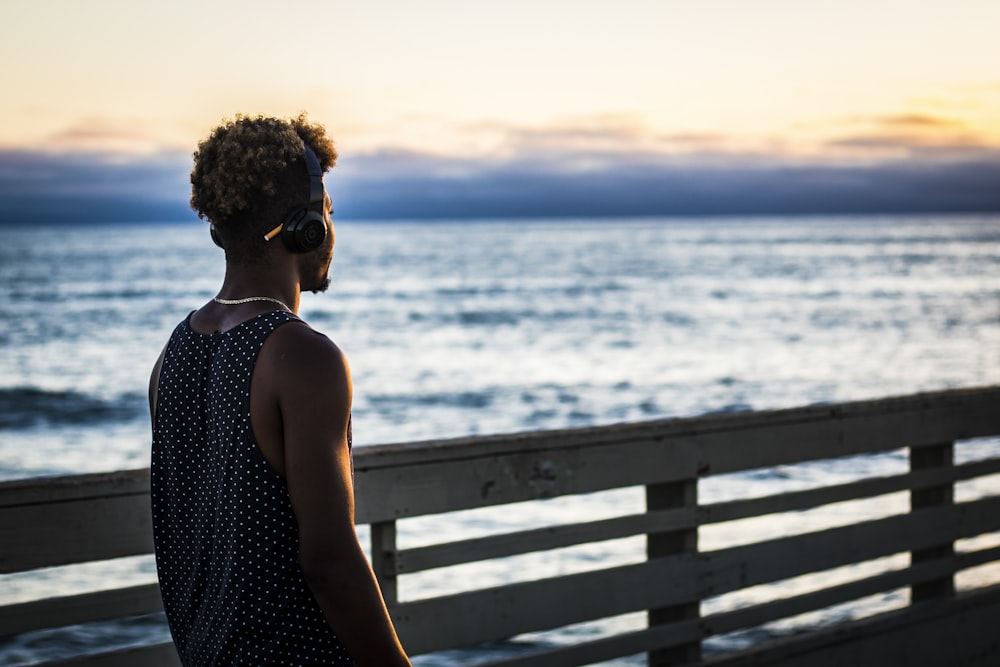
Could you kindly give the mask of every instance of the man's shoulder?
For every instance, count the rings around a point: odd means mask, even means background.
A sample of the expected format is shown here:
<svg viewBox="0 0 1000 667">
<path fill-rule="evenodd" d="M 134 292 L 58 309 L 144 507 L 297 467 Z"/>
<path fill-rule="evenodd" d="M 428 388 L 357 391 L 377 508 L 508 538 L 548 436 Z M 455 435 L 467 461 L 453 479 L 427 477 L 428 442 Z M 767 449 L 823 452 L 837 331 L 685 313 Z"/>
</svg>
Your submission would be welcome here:
<svg viewBox="0 0 1000 667">
<path fill-rule="evenodd" d="M 347 363 L 344 353 L 328 336 L 314 329 L 303 320 L 292 320 L 283 326 L 279 327 L 271 334 L 267 343 L 261 353 L 266 362 L 297 373 L 310 372 L 328 372 L 334 369 L 346 367 Z"/>
<path fill-rule="evenodd" d="M 316 331 L 301 321 L 292 321 L 274 330 L 259 355 L 255 382 L 261 381 L 267 392 L 276 397 L 284 406 L 286 400 L 291 400 L 294 405 L 350 404 L 352 385 L 350 369 L 345 356 L 338 346 L 324 334 Z"/>
</svg>

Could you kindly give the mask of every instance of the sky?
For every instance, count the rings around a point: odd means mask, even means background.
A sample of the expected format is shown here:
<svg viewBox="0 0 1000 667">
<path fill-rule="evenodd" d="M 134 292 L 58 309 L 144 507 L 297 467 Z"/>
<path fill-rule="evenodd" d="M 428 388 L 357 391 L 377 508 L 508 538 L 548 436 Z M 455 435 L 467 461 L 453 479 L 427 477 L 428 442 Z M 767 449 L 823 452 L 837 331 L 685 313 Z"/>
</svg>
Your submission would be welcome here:
<svg viewBox="0 0 1000 667">
<path fill-rule="evenodd" d="M 295 2 L 283 6 L 257 1 L 1 0 L 0 22 L 0 223 L 27 220 L 183 219 L 193 217 L 187 206 L 191 152 L 217 123 L 236 114 L 290 116 L 306 111 L 332 133 L 342 158 L 327 180 L 338 217 L 357 218 L 962 211 L 1000 211 L 1000 1 L 802 0 L 578 0 Z"/>
</svg>

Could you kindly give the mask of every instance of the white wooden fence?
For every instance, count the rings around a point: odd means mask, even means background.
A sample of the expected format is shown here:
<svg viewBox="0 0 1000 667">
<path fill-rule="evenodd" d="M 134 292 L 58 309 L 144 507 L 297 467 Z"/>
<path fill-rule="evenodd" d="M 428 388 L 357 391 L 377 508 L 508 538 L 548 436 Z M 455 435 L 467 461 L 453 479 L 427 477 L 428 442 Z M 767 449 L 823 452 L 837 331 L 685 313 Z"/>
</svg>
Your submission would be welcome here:
<svg viewBox="0 0 1000 667">
<path fill-rule="evenodd" d="M 1000 474 L 1000 456 L 955 465 L 954 442 L 1000 434 L 1000 386 L 833 405 L 364 448 L 355 452 L 357 522 L 370 525 L 372 560 L 405 647 L 413 655 L 507 639 L 519 635 L 642 611 L 649 618 L 644 627 L 611 633 L 570 646 L 553 646 L 487 663 L 497 667 L 584 665 L 645 652 L 651 665 L 1000 665 L 1000 586 L 986 585 L 956 592 L 955 573 L 1000 561 L 1000 546 L 955 546 L 957 540 L 1000 533 L 1000 477 L 985 496 L 956 503 L 955 483 Z M 0 485 L 0 574 L 151 553 L 148 470 L 6 482 Z M 429 515 L 627 487 L 644 488 L 645 506 L 642 512 L 568 525 L 547 526 L 406 549 L 396 547 L 398 522 Z M 401 579 L 421 571 L 628 537 L 646 536 L 646 557 L 639 562 L 401 602 L 397 593 Z M 909 455 L 909 471 L 821 487 L 711 503 L 698 501 L 698 481 L 718 475 L 862 455 L 879 455 L 904 449 Z M 900 492 L 909 493 L 908 510 L 843 526 L 804 531 L 713 550 L 699 550 L 699 527 L 753 517 L 799 511 Z M 161 609 L 156 585 L 145 585 L 96 592 L 0 606 L 0 636 L 149 613 Z M 703 656 L 703 640 L 901 588 L 910 589 L 909 599 L 901 608 L 733 651 Z M 903 565 L 805 592 L 708 614 L 704 600 L 757 586 L 894 555 L 910 554 Z M 100 666 L 179 664 L 170 643 L 100 653 L 52 664 Z"/>
</svg>

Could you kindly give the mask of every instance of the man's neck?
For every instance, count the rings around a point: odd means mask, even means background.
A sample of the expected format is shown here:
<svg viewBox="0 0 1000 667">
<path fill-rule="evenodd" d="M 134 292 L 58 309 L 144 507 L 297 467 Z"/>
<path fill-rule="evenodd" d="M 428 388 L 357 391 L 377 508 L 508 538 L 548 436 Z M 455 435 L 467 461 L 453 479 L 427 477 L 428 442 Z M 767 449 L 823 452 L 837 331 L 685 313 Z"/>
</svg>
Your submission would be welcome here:
<svg viewBox="0 0 1000 667">
<path fill-rule="evenodd" d="M 268 265 L 252 265 L 227 263 L 225 278 L 217 296 L 226 299 L 242 299 L 252 297 L 267 297 L 278 300 L 289 307 L 293 313 L 298 313 L 301 291 L 299 282 L 287 268 Z"/>
</svg>

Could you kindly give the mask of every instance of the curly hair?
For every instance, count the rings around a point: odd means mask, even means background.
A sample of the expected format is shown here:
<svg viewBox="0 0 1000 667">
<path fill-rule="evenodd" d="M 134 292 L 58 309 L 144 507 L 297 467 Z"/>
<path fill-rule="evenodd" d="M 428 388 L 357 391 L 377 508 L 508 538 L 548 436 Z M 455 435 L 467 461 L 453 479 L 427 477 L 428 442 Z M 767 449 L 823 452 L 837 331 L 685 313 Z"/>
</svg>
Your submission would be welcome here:
<svg viewBox="0 0 1000 667">
<path fill-rule="evenodd" d="M 226 250 L 227 259 L 238 261 L 254 261 L 263 258 L 265 247 L 262 234 L 282 222 L 293 209 L 303 206 L 309 197 L 309 177 L 303 156 L 303 142 L 313 149 L 324 172 L 334 166 L 338 154 L 323 125 L 310 123 L 305 112 L 294 118 L 287 120 L 261 116 L 250 117 L 237 114 L 234 120 L 225 119 L 209 136 L 198 144 L 190 178 L 192 186 L 191 205 L 201 219 L 207 219 L 214 224 Z"/>
</svg>

